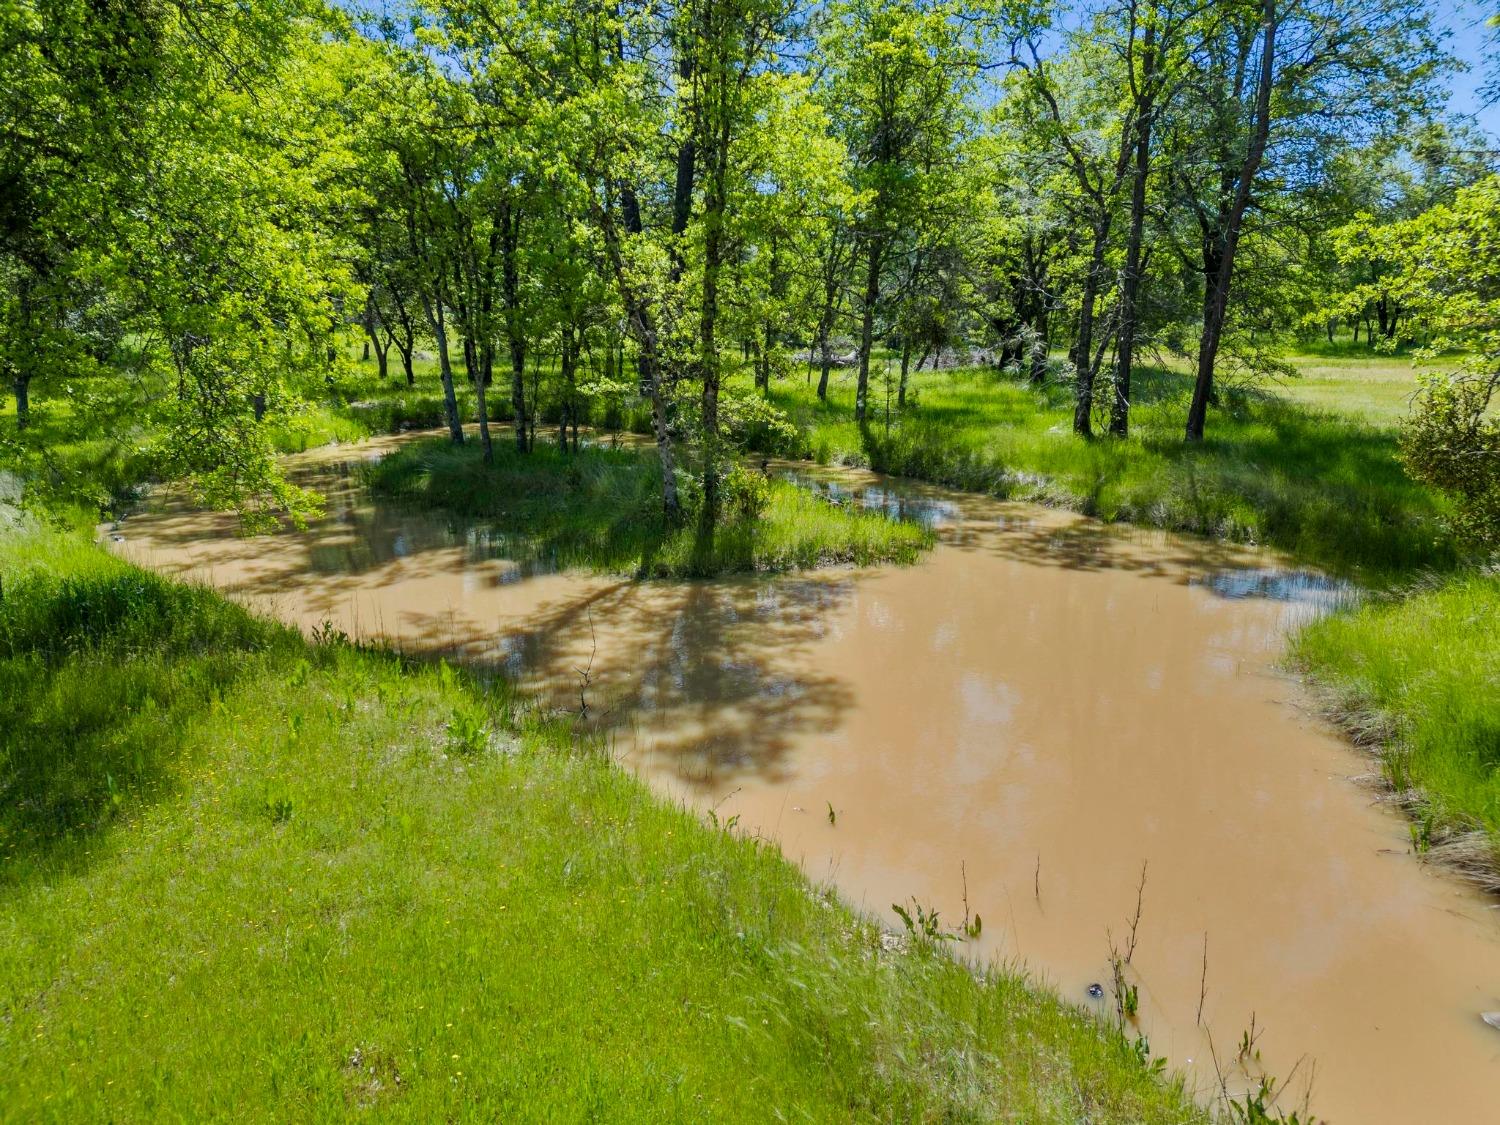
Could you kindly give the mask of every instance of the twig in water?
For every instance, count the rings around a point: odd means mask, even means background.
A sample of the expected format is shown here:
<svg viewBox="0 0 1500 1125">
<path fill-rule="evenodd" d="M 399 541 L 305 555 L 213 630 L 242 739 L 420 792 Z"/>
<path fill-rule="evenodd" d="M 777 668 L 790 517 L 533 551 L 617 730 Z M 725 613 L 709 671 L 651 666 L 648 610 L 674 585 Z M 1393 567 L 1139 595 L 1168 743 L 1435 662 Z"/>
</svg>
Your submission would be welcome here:
<svg viewBox="0 0 1500 1125">
<path fill-rule="evenodd" d="M 1034 896 L 1039 905 L 1040 899 L 1040 854 L 1038 851 L 1037 855 L 1034 876 Z"/>
<path fill-rule="evenodd" d="M 588 707 L 586 697 L 586 692 L 591 685 L 592 673 L 592 668 L 597 652 L 597 639 L 592 620 L 592 609 L 591 604 L 588 608 L 588 620 L 590 627 L 592 648 L 587 666 L 583 668 L 574 667 L 580 676 L 579 695 L 579 717 L 585 720 L 588 716 Z"/>
<path fill-rule="evenodd" d="M 962 898 L 964 910 L 964 917 L 960 929 L 965 936 L 971 939 L 977 939 L 982 931 L 982 918 L 977 914 L 971 915 L 967 891 L 966 870 L 964 862 L 961 859 Z"/>
<path fill-rule="evenodd" d="M 1196 1024 L 1202 1027 L 1202 1016 L 1206 995 L 1207 951 L 1208 945 L 1208 935 L 1206 930 L 1203 941 L 1202 970 L 1200 982 L 1200 994 L 1197 1011 Z"/>
<path fill-rule="evenodd" d="M 1142 871 L 1138 887 L 1137 898 L 1134 915 L 1130 923 L 1129 939 L 1124 958 L 1125 963 L 1130 964 L 1137 944 L 1137 930 L 1142 915 L 1144 888 L 1146 884 L 1148 861 L 1143 861 Z"/>
</svg>

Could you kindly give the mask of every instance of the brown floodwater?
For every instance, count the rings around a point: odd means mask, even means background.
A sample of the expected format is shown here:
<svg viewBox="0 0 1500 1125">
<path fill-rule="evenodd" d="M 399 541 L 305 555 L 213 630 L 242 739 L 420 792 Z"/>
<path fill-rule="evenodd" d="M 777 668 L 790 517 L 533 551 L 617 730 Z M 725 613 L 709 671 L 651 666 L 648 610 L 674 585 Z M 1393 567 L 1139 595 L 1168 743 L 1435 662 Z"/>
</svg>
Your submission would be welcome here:
<svg viewBox="0 0 1500 1125">
<path fill-rule="evenodd" d="M 844 471 L 779 466 L 843 502 L 884 509 L 937 526 L 940 544 L 916 567 L 671 583 L 549 572 L 546 558 L 506 559 L 513 546 L 461 521 L 370 502 L 347 464 L 389 450 L 392 438 L 297 457 L 296 470 L 330 497 L 329 516 L 307 531 L 241 539 L 229 518 L 193 511 L 169 497 L 122 525 L 117 546 L 145 564 L 202 578 L 304 627 L 330 621 L 351 634 L 502 665 L 556 708 L 578 708 L 579 690 L 623 759 L 660 790 L 775 841 L 811 875 L 899 929 L 891 903 L 916 901 L 954 924 L 969 910 L 983 917 L 981 938 L 962 947 L 975 958 L 1020 963 L 1067 998 L 1114 1015 L 1110 946 L 1124 953 L 1141 904 L 1127 979 L 1139 989 L 1138 1033 L 1209 1096 L 1221 1071 L 1231 1090 L 1244 1089 L 1256 1067 L 1237 1064 L 1241 1035 L 1252 1026 L 1264 1071 L 1289 1080 L 1281 1105 L 1292 1109 L 1309 1091 L 1314 1113 L 1334 1123 L 1500 1120 L 1500 1037 L 1478 1014 L 1500 1008 L 1500 919 L 1491 901 L 1412 857 L 1405 822 L 1356 780 L 1372 768 L 1308 711 L 1295 683 L 1276 670 L 1289 628 L 1347 595 L 1338 585 L 1258 553 Z"/>
</svg>

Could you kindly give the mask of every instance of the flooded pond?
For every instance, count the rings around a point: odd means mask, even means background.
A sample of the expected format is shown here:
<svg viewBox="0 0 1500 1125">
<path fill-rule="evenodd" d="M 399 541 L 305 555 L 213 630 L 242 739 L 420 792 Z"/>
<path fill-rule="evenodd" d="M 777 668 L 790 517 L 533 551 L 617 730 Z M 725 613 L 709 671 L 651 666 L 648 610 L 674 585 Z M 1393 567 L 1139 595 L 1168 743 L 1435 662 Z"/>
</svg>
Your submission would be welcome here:
<svg viewBox="0 0 1500 1125">
<path fill-rule="evenodd" d="M 1289 628 L 1349 596 L 1344 587 L 1263 554 L 839 470 L 775 464 L 838 502 L 878 508 L 934 525 L 939 545 L 916 567 L 682 583 L 638 583 L 508 562 L 509 545 L 457 520 L 370 503 L 346 462 L 390 449 L 393 439 L 301 456 L 298 470 L 330 496 L 329 517 L 305 533 L 238 539 L 232 520 L 164 503 L 124 524 L 120 549 L 150 566 L 202 578 L 305 627 L 329 620 L 349 633 L 500 664 L 559 708 L 577 708 L 582 667 L 590 714 L 610 730 L 618 755 L 661 791 L 774 840 L 811 875 L 899 929 L 891 904 L 916 902 L 957 923 L 967 907 L 985 920 L 970 955 L 1019 963 L 1073 1001 L 1113 1013 L 1110 949 L 1136 945 L 1126 977 L 1139 988 L 1139 1033 L 1208 1094 L 1221 1070 L 1233 1090 L 1248 1081 L 1235 1059 L 1251 1021 L 1266 1072 L 1292 1080 L 1283 1107 L 1297 1106 L 1310 1081 L 1313 1112 L 1332 1123 L 1495 1120 L 1500 1086 L 1500 1037 L 1478 1014 L 1500 1008 L 1500 922 L 1490 901 L 1414 860 L 1404 822 L 1352 778 L 1373 768 L 1318 721 L 1276 666 Z"/>
</svg>

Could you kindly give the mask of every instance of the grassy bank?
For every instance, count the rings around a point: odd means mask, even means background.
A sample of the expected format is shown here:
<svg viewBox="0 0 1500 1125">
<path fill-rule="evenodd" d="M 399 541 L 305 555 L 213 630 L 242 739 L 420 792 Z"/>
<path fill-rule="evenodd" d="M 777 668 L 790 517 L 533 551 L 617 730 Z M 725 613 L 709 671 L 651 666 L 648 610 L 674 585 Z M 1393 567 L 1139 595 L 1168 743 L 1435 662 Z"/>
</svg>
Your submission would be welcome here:
<svg viewBox="0 0 1500 1125">
<path fill-rule="evenodd" d="M 974 976 L 938 948 L 886 951 L 875 929 L 814 888 L 771 847 L 715 829 L 660 801 L 562 723 L 522 715 L 502 689 L 329 639 L 312 645 L 215 597 L 133 569 L 80 542 L 34 529 L 0 538 L 0 885 L 0 1121 L 329 1120 L 371 1110 L 382 1120 L 754 1120 L 774 1111 L 821 1120 L 1201 1121 L 1178 1088 L 1154 1078 L 1125 1041 L 1009 974 Z"/>
<path fill-rule="evenodd" d="M 1325 690 L 1332 713 L 1357 740 L 1379 754 L 1384 778 L 1413 814 L 1413 844 L 1500 891 L 1500 574 L 1467 573 L 1399 600 L 1373 602 L 1352 613 L 1325 618 L 1310 625 L 1295 640 L 1294 657 Z"/>
<path fill-rule="evenodd" d="M 1038 389 L 993 371 L 922 372 L 913 379 L 914 404 L 902 413 L 892 406 L 887 428 L 883 387 L 875 388 L 871 424 L 862 432 L 853 422 L 853 378 L 847 374 L 833 382 L 828 403 L 819 403 L 810 387 L 794 380 L 777 386 L 773 397 L 798 422 L 805 453 L 824 461 L 844 461 L 959 488 L 1073 508 L 1105 519 L 1128 521 L 1282 548 L 1315 565 L 1377 581 L 1413 568 L 1451 566 L 1455 549 L 1441 526 L 1442 500 L 1407 477 L 1396 460 L 1396 434 L 1391 427 L 1330 410 L 1315 410 L 1273 394 L 1232 395 L 1210 416 L 1207 441 L 1195 449 L 1181 441 L 1188 383 L 1182 374 L 1156 370 L 1140 375 L 1129 440 L 1080 441 L 1071 435 L 1071 388 L 1057 384 Z M 1346 393 L 1358 398 L 1357 382 Z"/>
<path fill-rule="evenodd" d="M 725 482 L 721 519 L 709 536 L 695 517 L 674 528 L 663 521 L 660 510 L 661 470 L 654 454 L 590 446 L 571 454 L 542 443 L 524 456 L 507 442 L 496 441 L 494 465 L 484 465 L 477 442 L 456 447 L 441 439 L 406 446 L 368 469 L 368 481 L 378 494 L 479 519 L 514 539 L 517 556 L 539 558 L 558 568 L 576 567 L 649 576 L 698 576 L 750 570 L 785 570 L 840 563 L 912 563 L 933 540 L 928 530 L 875 513 L 849 510 L 828 503 L 791 484 L 740 469 Z M 689 482 L 684 480 L 684 499 L 690 509 L 695 504 Z"/>
</svg>

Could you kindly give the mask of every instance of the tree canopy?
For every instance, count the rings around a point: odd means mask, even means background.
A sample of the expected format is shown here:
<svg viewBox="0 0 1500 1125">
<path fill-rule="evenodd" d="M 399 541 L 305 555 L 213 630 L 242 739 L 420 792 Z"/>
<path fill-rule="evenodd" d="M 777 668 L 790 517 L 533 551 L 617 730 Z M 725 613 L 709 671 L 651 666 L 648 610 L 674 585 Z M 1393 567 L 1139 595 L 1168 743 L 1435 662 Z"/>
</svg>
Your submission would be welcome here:
<svg viewBox="0 0 1500 1125">
<path fill-rule="evenodd" d="M 320 390 L 352 339 L 368 338 L 384 374 L 392 347 L 413 383 L 421 354 L 434 357 L 452 440 L 464 441 L 463 398 L 486 451 L 502 418 L 519 452 L 532 448 L 543 420 L 574 446 L 591 402 L 640 401 L 664 467 L 661 504 L 675 518 L 687 489 L 712 514 L 729 452 L 748 431 L 780 425 L 764 393 L 803 361 L 825 394 L 831 367 L 846 361 L 856 372 L 855 422 L 869 425 L 872 356 L 899 359 L 898 408 L 905 408 L 908 371 L 956 354 L 1072 390 L 1077 440 L 1127 436 L 1139 357 L 1178 354 L 1195 374 L 1182 434 L 1202 440 L 1224 385 L 1284 373 L 1269 341 L 1348 328 L 1370 341 L 1462 339 L 1478 366 L 1429 393 L 1410 446 L 1412 466 L 1433 464 L 1419 432 L 1455 394 L 1472 416 L 1496 347 L 1460 229 L 1494 214 L 1490 156 L 1441 110 L 1440 79 L 1451 65 L 1422 0 L 837 0 L 677 0 L 671 4 L 433 0 L 366 12 L 304 0 L 248 5 L 152 0 L 24 0 L 0 7 L 0 361 L 17 406 L 7 446 L 37 456 L 44 436 L 26 433 L 34 393 L 64 399 L 98 429 L 148 445 L 161 472 L 192 479 L 205 498 L 262 521 L 312 504 L 282 478 L 265 433 Z"/>
</svg>

